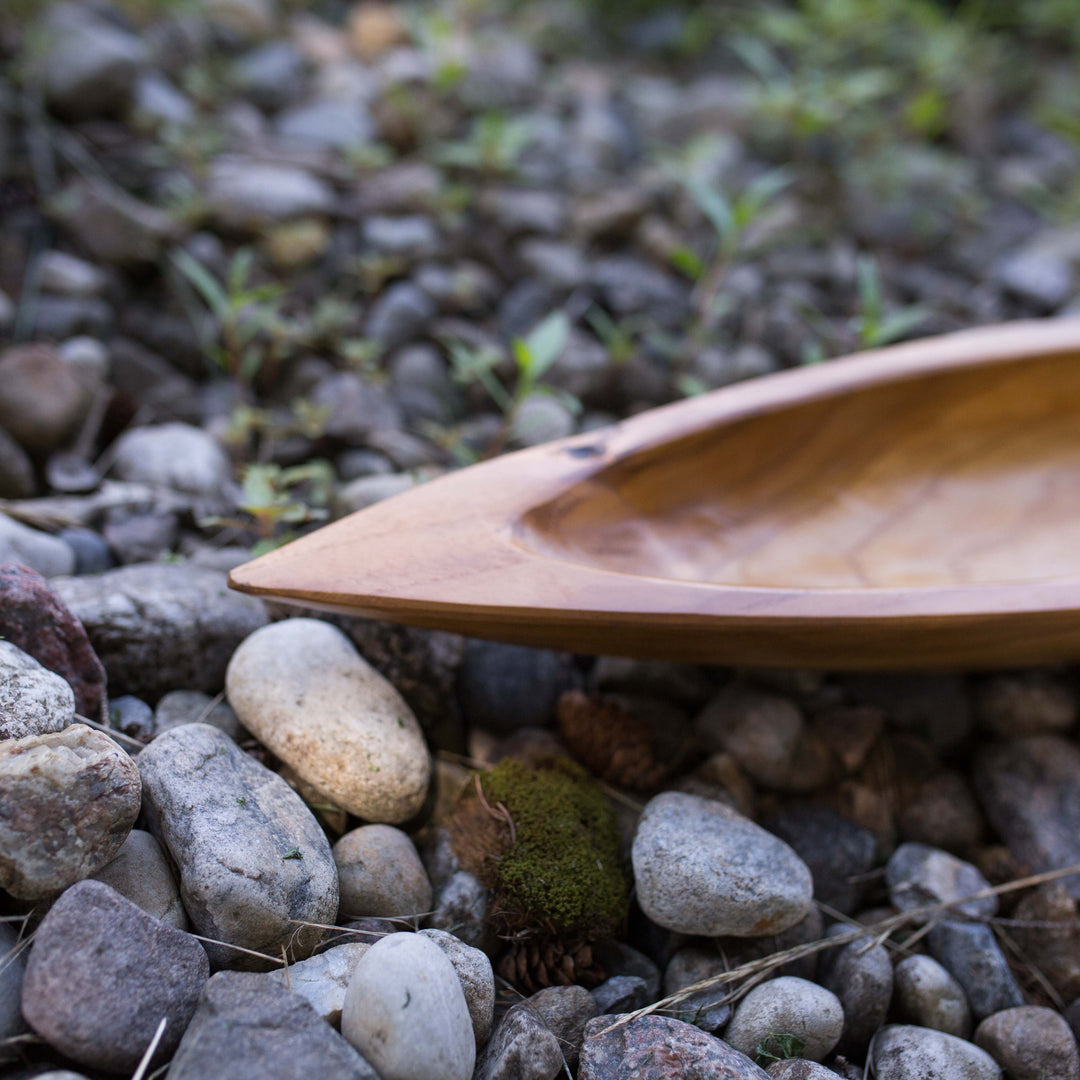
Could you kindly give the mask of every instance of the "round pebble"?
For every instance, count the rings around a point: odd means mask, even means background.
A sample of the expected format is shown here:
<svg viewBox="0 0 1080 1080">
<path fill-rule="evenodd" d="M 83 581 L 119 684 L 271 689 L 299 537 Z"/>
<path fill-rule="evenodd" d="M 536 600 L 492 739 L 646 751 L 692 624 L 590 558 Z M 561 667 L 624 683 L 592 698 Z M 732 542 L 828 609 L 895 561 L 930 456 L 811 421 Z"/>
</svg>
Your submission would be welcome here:
<svg viewBox="0 0 1080 1080">
<path fill-rule="evenodd" d="M 178 929 L 187 929 L 188 921 L 180 896 L 178 886 L 165 856 L 158 842 L 149 832 L 133 828 L 114 858 L 92 876 L 108 885 L 149 914 Z"/>
<path fill-rule="evenodd" d="M 686 794 L 669 791 L 650 800 L 639 821 L 631 852 L 638 900 L 647 917 L 667 929 L 694 935 L 752 937 L 779 932 L 801 921 L 812 905 L 813 880 L 809 870 L 787 844 L 721 803 Z"/>
<path fill-rule="evenodd" d="M 1021 1006 L 998 1012 L 982 1021 L 974 1035 L 975 1044 L 989 1053 L 1013 1080 L 1080 1080 L 1080 1055 L 1075 1038 L 1067 1022 L 1056 1012 L 1046 1007 Z"/>
<path fill-rule="evenodd" d="M 934 1029 L 966 1039 L 971 1031 L 970 1010 L 962 987 L 942 965 L 929 956 L 919 954 L 902 959 L 894 968 L 895 998 L 897 1007 L 901 1015 L 915 1025 Z"/>
<path fill-rule="evenodd" d="M 299 617 L 272 624 L 250 635 L 234 653 L 226 675 L 227 697 L 242 725 L 333 803 L 368 821 L 393 824 L 407 820 L 419 810 L 426 796 L 430 775 L 429 755 L 417 719 L 393 686 L 360 657 L 344 634 L 328 623 Z"/>
<path fill-rule="evenodd" d="M 772 1033 L 791 1033 L 803 1042 L 799 1053 L 808 1060 L 821 1062 L 839 1042 L 845 1023 L 844 1010 L 838 998 L 828 990 L 804 979 L 786 976 L 762 983 L 747 994 L 738 1005 L 724 1036 L 726 1042 L 743 1053 L 752 1054 L 757 1046 Z"/>
<path fill-rule="evenodd" d="M 130 832 L 140 809 L 140 778 L 135 762 L 106 735 L 81 724 L 74 724 L 62 731 L 0 742 L 0 887 L 20 899 L 39 899 L 51 896 L 94 873 L 114 858 Z"/>
<path fill-rule="evenodd" d="M 970 1042 L 938 1031 L 921 1027 L 901 1025 L 889 1025 L 879 1030 L 871 1048 L 871 1064 L 875 1080 L 1001 1080 L 1002 1070 L 987 1053 Z"/>
<path fill-rule="evenodd" d="M 893 905 L 902 911 L 953 901 L 990 889 L 990 884 L 976 867 L 948 853 L 921 843 L 910 842 L 900 845 L 886 864 L 886 882 Z M 992 917 L 998 908 L 997 896 L 990 895 L 960 903 L 951 909 L 953 913 L 975 919 Z"/>
<path fill-rule="evenodd" d="M 393 934 L 374 944 L 358 963 L 348 987 L 342 1013 L 342 1034 L 375 1068 L 383 1080 L 470 1080 L 475 1065 L 476 1047 L 471 1017 L 455 968 L 445 953 L 430 939 L 414 934 Z"/>
<path fill-rule="evenodd" d="M 343 918 L 417 916 L 432 910 L 432 889 L 426 871 L 413 843 L 403 831 L 388 825 L 374 824 L 352 830 L 341 837 L 333 846 L 333 855 L 337 866 L 341 892 L 340 910 Z"/>
</svg>

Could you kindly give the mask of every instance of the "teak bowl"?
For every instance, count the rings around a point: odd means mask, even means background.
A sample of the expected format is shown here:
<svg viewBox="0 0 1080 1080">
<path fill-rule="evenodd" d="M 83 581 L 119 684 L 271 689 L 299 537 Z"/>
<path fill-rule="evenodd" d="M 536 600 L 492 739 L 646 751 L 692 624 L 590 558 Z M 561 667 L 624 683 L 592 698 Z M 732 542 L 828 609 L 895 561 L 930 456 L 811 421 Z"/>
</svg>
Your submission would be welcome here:
<svg viewBox="0 0 1080 1080">
<path fill-rule="evenodd" d="M 1028 664 L 1080 657 L 1080 320 L 1054 320 L 984 328 L 916 342 L 751 381 L 647 412 L 608 428 L 508 455 L 459 471 L 363 510 L 233 571 L 233 588 L 294 603 L 482 637 L 584 652 L 724 663 L 842 668 L 906 668 Z"/>
</svg>

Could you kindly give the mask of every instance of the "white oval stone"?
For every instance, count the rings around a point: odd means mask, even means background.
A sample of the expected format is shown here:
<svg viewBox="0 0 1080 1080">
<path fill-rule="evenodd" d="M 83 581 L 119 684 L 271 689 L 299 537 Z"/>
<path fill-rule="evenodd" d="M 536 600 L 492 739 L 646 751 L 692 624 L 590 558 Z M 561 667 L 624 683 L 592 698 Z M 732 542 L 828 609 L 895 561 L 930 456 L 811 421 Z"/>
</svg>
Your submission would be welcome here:
<svg viewBox="0 0 1080 1080">
<path fill-rule="evenodd" d="M 800 922 L 812 908 L 813 880 L 809 868 L 786 843 L 722 803 L 679 792 L 665 792 L 649 801 L 638 823 L 631 851 L 636 891 L 641 908 L 650 919 L 666 929 L 693 935 L 752 937 L 778 933 Z"/>
<path fill-rule="evenodd" d="M 999 1080 L 1003 1073 L 991 1056 L 970 1042 L 942 1032 L 916 1026 L 888 1025 L 879 1029 L 870 1050 L 873 1075 L 879 1080 Z"/>
<path fill-rule="evenodd" d="M 767 981 L 756 987 L 740 1002 L 724 1036 L 724 1040 L 737 1050 L 749 1055 L 773 1033 L 791 1033 L 804 1043 L 797 1055 L 818 1063 L 831 1052 L 838 1042 L 844 1029 L 845 1017 L 841 1002 L 832 992 L 814 983 L 797 977 L 781 977 Z"/>
<path fill-rule="evenodd" d="M 430 758 L 417 718 L 391 684 L 360 657 L 347 637 L 327 622 L 298 617 L 267 625 L 248 636 L 233 654 L 226 676 L 227 697 L 242 725 L 307 782 L 324 794 L 331 802 L 370 822 L 397 823 L 408 819 L 421 809 L 430 779 Z"/>
<path fill-rule="evenodd" d="M 453 964 L 435 943 L 419 934 L 397 933 L 377 941 L 359 961 L 349 984 L 342 1012 L 342 1034 L 373 1065 L 382 1080 L 470 1080 L 474 1071 L 476 1050 L 473 1027 L 465 997 Z"/>
<path fill-rule="evenodd" d="M 131 429 L 116 441 L 114 470 L 119 479 L 167 487 L 199 495 L 217 495 L 229 483 L 231 468 L 228 457 L 211 435 L 199 428 L 180 421 Z"/>
</svg>

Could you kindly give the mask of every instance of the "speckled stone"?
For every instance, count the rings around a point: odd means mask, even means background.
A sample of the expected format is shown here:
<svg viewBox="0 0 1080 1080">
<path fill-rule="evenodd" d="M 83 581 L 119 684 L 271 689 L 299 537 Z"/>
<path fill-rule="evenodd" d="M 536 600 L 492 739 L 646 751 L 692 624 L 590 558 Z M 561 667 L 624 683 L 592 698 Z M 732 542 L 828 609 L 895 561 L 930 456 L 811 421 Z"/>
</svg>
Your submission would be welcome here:
<svg viewBox="0 0 1080 1080">
<path fill-rule="evenodd" d="M 668 792 L 651 799 L 641 816 L 633 842 L 632 857 L 638 900 L 649 919 L 668 929 L 696 935 L 750 937 L 776 933 L 800 921 L 811 908 L 813 883 L 810 871 L 787 844 L 723 804 L 688 794 Z"/>
</svg>

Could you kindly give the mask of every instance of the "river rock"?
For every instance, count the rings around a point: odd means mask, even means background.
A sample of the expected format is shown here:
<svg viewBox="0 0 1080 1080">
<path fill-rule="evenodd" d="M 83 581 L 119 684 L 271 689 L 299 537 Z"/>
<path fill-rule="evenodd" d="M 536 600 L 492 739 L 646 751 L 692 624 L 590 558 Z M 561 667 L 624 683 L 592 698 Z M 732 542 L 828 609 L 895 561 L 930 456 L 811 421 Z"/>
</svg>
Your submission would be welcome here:
<svg viewBox="0 0 1080 1080">
<path fill-rule="evenodd" d="M 976 867 L 946 852 L 921 843 L 908 842 L 898 846 L 885 867 L 885 878 L 892 904 L 901 911 L 957 900 L 975 893 L 989 890 L 991 886 Z M 997 896 L 990 895 L 958 904 L 949 910 L 955 914 L 975 919 L 992 917 L 998 910 Z"/>
<path fill-rule="evenodd" d="M 561 1074 L 566 1067 L 563 1052 L 558 1039 L 526 1004 L 512 1006 L 504 1015 L 479 1059 L 474 1080 L 551 1080 Z"/>
<path fill-rule="evenodd" d="M 649 1003 L 647 982 L 639 976 L 621 975 L 610 977 L 590 992 L 597 1005 L 599 1014 L 620 1014 L 634 1011 Z"/>
<path fill-rule="evenodd" d="M 894 969 L 894 985 L 896 1006 L 900 1017 L 914 1025 L 934 1029 L 966 1039 L 971 1033 L 970 1010 L 962 987 L 943 966 L 931 957 L 918 954 L 903 959 Z"/>
<path fill-rule="evenodd" d="M 339 1025 L 347 987 L 358 962 L 370 947 L 368 942 L 350 941 L 333 947 L 300 962 L 266 973 L 265 978 L 304 997 L 319 1016 L 335 1027 Z"/>
<path fill-rule="evenodd" d="M 0 739 L 18 738 L 60 731 L 74 721 L 75 703 L 72 689 L 64 679 L 50 671 L 9 641 L 0 640 Z"/>
<path fill-rule="evenodd" d="M 874 1034 L 885 1021 L 892 999 L 894 987 L 894 973 L 890 956 L 883 945 L 874 945 L 868 948 L 866 940 L 858 940 L 843 947 L 828 965 L 827 976 L 820 982 L 836 996 L 842 1005 L 845 1021 L 839 1048 L 848 1057 L 862 1058 Z"/>
<path fill-rule="evenodd" d="M 100 575 L 64 579 L 53 583 L 59 597 L 86 628 L 91 643 L 109 675 L 110 685 L 115 694 L 132 694 L 152 700 L 177 687 L 216 693 L 221 689 L 230 655 L 245 637 L 268 621 L 262 601 L 230 591 L 221 572 L 184 565 L 143 564 L 119 568 Z"/>
<path fill-rule="evenodd" d="M 668 792 L 651 799 L 640 818 L 633 843 L 632 858 L 638 900 L 645 914 L 660 926 L 683 933 L 713 936 L 753 937 L 778 932 L 798 923 L 811 908 L 813 884 L 809 869 L 785 843 L 722 803 L 678 792 Z"/>
<path fill-rule="evenodd" d="M 342 1015 L 342 1034 L 372 1063 L 382 1080 L 428 1080 L 429 1076 L 445 1080 L 471 1080 L 477 1050 L 466 1000 L 452 962 L 434 942 L 417 934 L 392 934 L 373 945 L 358 964 L 348 988 Z"/>
<path fill-rule="evenodd" d="M 821 1062 L 839 1042 L 845 1023 L 844 1010 L 838 998 L 828 990 L 804 979 L 785 976 L 762 983 L 749 992 L 739 1003 L 725 1033 L 725 1040 L 737 1050 L 749 1054 L 772 1033 L 791 1033 L 804 1042 L 800 1054 L 809 1060 Z"/>
<path fill-rule="evenodd" d="M 367 916 L 412 916 L 427 912 L 431 909 L 432 891 L 426 872 L 414 845 L 405 833 L 391 826 L 375 824 L 361 827 L 346 833 L 334 844 L 333 851 L 341 888 L 341 909 L 344 916 L 351 918 Z"/>
<path fill-rule="evenodd" d="M 47 54 L 42 60 L 43 86 L 47 103 L 55 111 L 73 120 L 118 114 L 130 104 L 138 71 L 149 55 L 146 47 L 138 38 L 104 21 L 93 18 L 84 10 L 72 4 L 63 4 L 51 13 L 48 32 L 51 38 Z"/>
<path fill-rule="evenodd" d="M 695 983 L 717 976 L 730 969 L 727 959 L 714 946 L 690 944 L 676 951 L 669 961 L 664 974 L 664 995 L 670 996 Z M 728 987 L 721 985 L 691 994 L 671 1007 L 669 1014 L 694 1025 L 711 1034 L 719 1034 L 731 1019 L 733 1008 L 729 1003 L 722 1001 L 729 991 Z"/>
<path fill-rule="evenodd" d="M 370 307 L 364 326 L 365 336 L 380 343 L 386 350 L 391 350 L 420 336 L 431 324 L 437 313 L 436 305 L 428 295 L 410 281 L 400 281 L 383 290 Z"/>
<path fill-rule="evenodd" d="M 234 741 L 239 742 L 243 737 L 243 730 L 230 706 L 200 691 L 184 690 L 174 690 L 163 696 L 158 703 L 154 716 L 153 729 L 155 737 L 173 728 L 188 723 L 206 723 L 220 729 Z"/>
<path fill-rule="evenodd" d="M 101 882 L 85 880 L 68 889 L 52 907 L 37 930 L 28 959 L 22 999 L 23 1013 L 33 1029 L 56 1049 L 81 1064 L 114 1072 L 130 1073 L 140 1061 L 162 1017 L 168 1020 L 154 1062 L 169 1059 L 193 1013 L 210 971 L 206 954 L 196 939 L 154 918 Z"/>
<path fill-rule="evenodd" d="M 168 213 L 135 198 L 117 186 L 93 175 L 72 179 L 49 205 L 51 215 L 87 255 L 100 262 L 125 266 L 141 266 L 159 258 L 165 244 L 177 239 L 180 229 Z"/>
<path fill-rule="evenodd" d="M 1023 1006 L 997 1012 L 983 1020 L 974 1034 L 974 1043 L 990 1054 L 1012 1080 L 1080 1080 L 1080 1052 L 1075 1038 L 1067 1022 L 1056 1012 L 1048 1008 Z"/>
<path fill-rule="evenodd" d="M 534 994 L 523 1003 L 543 1022 L 546 1029 L 553 1033 L 557 1039 L 568 1067 L 573 1071 L 577 1069 L 586 1024 L 598 1015 L 598 1008 L 595 1001 L 585 988 L 577 985 L 544 988 Z"/>
<path fill-rule="evenodd" d="M 971 1043 L 951 1035 L 925 1028 L 901 1025 L 888 1025 L 878 1032 L 870 1052 L 873 1075 L 877 1080 L 1001 1080 L 1002 1071 L 989 1055 Z"/>
<path fill-rule="evenodd" d="M 80 714 L 92 718 L 100 717 L 105 698 L 106 673 L 90 643 L 83 625 L 65 606 L 41 575 L 27 567 L 12 563 L 0 564 L 0 636 L 34 658 L 40 664 L 66 681 L 74 692 L 75 708 Z"/>
<path fill-rule="evenodd" d="M 115 474 L 122 480 L 169 488 L 196 495 L 216 496 L 221 494 L 231 479 L 231 467 L 227 456 L 213 437 L 201 429 L 187 424 L 176 422 L 136 428 L 124 433 L 113 446 Z"/>
<path fill-rule="evenodd" d="M 819 785 L 823 777 L 817 768 L 807 768 L 818 756 L 806 752 L 809 737 L 801 710 L 787 698 L 736 685 L 726 688 L 712 700 L 695 721 L 696 732 L 710 751 L 730 753 L 754 780 L 761 784 L 782 790 L 810 790 Z"/>
<path fill-rule="evenodd" d="M 296 960 L 308 957 L 321 937 L 321 931 L 298 926 L 298 921 L 326 924 L 335 922 L 338 906 L 337 874 L 326 836 L 307 806 L 285 781 L 243 752 L 218 729 L 206 724 L 188 724 L 164 733 L 139 754 L 138 763 L 144 786 L 146 815 L 151 828 L 178 868 L 182 900 L 195 929 L 206 937 L 276 956 L 287 946 Z M 250 967 L 259 961 L 218 944 L 206 948 L 215 966 Z"/>
<path fill-rule="evenodd" d="M 243 726 L 333 803 L 369 821 L 395 823 L 407 820 L 422 807 L 430 777 L 430 760 L 417 720 L 393 686 L 358 655 L 344 634 L 326 622 L 310 619 L 289 619 L 263 628 L 246 639 L 235 653 L 229 665 L 226 682 L 228 698 Z"/>
<path fill-rule="evenodd" d="M 91 876 L 95 879 L 101 881 L 148 913 L 166 924 L 182 930 L 187 929 L 188 921 L 172 871 L 158 841 L 148 831 L 133 829 L 112 860 Z"/>
<path fill-rule="evenodd" d="M 466 644 L 458 682 L 458 694 L 462 709 L 469 723 L 497 734 L 509 734 L 518 728 L 552 726 L 556 704 L 561 694 L 575 685 L 571 658 L 568 654 L 495 642 L 470 640 Z"/>
<path fill-rule="evenodd" d="M 974 1019 L 980 1020 L 995 1012 L 1023 1004 L 1023 996 L 991 928 L 985 924 L 942 919 L 933 926 L 926 938 L 930 953 L 948 970 L 964 990 Z"/>
<path fill-rule="evenodd" d="M 58 732 L 0 741 L 0 887 L 21 899 L 39 899 L 54 895 L 95 872 L 114 858 L 128 835 L 140 810 L 140 780 L 134 761 L 106 735 L 79 723 Z"/>
<path fill-rule="evenodd" d="M 453 934 L 437 929 L 426 929 L 419 931 L 420 936 L 429 938 L 444 952 L 453 965 L 460 981 L 472 1022 L 475 1039 L 478 1048 L 484 1045 L 488 1038 L 494 1017 L 495 991 L 493 968 L 490 961 L 485 953 L 464 943 Z"/>
<path fill-rule="evenodd" d="M 806 864 L 812 873 L 815 898 L 846 914 L 852 914 L 856 909 L 863 892 L 863 878 L 875 863 L 876 843 L 873 834 L 847 820 L 828 808 L 815 803 L 799 803 L 763 822 L 766 828 L 788 844 Z"/>
<path fill-rule="evenodd" d="M 1074 743 L 1056 735 L 1035 735 L 983 747 L 975 756 L 974 783 L 982 806 L 993 827 L 1004 839 L 1016 857 L 1035 872 L 1054 870 L 1080 863 L 1080 751 Z M 1063 879 L 1071 895 L 1080 898 L 1080 875 Z"/>
<path fill-rule="evenodd" d="M 219 1077 L 235 1080 L 309 1080 L 326 1077 L 335 1080 L 382 1080 L 368 1062 L 318 1015 L 301 994 L 270 982 L 265 975 L 230 971 L 216 973 L 209 981 L 169 1069 L 170 1080 L 208 1080 Z"/>
<path fill-rule="evenodd" d="M 838 1074 L 820 1064 L 799 1058 L 776 1062 L 770 1065 L 766 1071 L 771 1080 L 843 1080 Z"/>
<path fill-rule="evenodd" d="M 0 564 L 19 564 L 48 578 L 56 577 L 73 573 L 75 568 L 75 555 L 71 548 L 62 541 L 44 532 L 32 528 L 0 512 Z"/>
<path fill-rule="evenodd" d="M 1070 684 L 1064 679 L 1048 672 L 1036 670 L 1027 672 L 996 675 L 987 679 L 979 688 L 976 698 L 977 717 L 981 726 L 993 734 L 1007 738 L 1069 731 L 1075 723 L 1077 716 L 1077 698 Z"/>
<path fill-rule="evenodd" d="M 744 1055 L 725 1042 L 681 1021 L 649 1014 L 606 1031 L 619 1017 L 602 1016 L 590 1021 L 586 1027 L 578 1080 L 767 1080 L 767 1074 Z"/>
<path fill-rule="evenodd" d="M 220 228 L 237 232 L 256 232 L 275 223 L 311 215 L 324 215 L 332 209 L 334 202 L 333 192 L 324 182 L 305 170 L 296 166 L 233 158 L 221 158 L 211 164 L 205 195 L 210 209 Z"/>
</svg>

